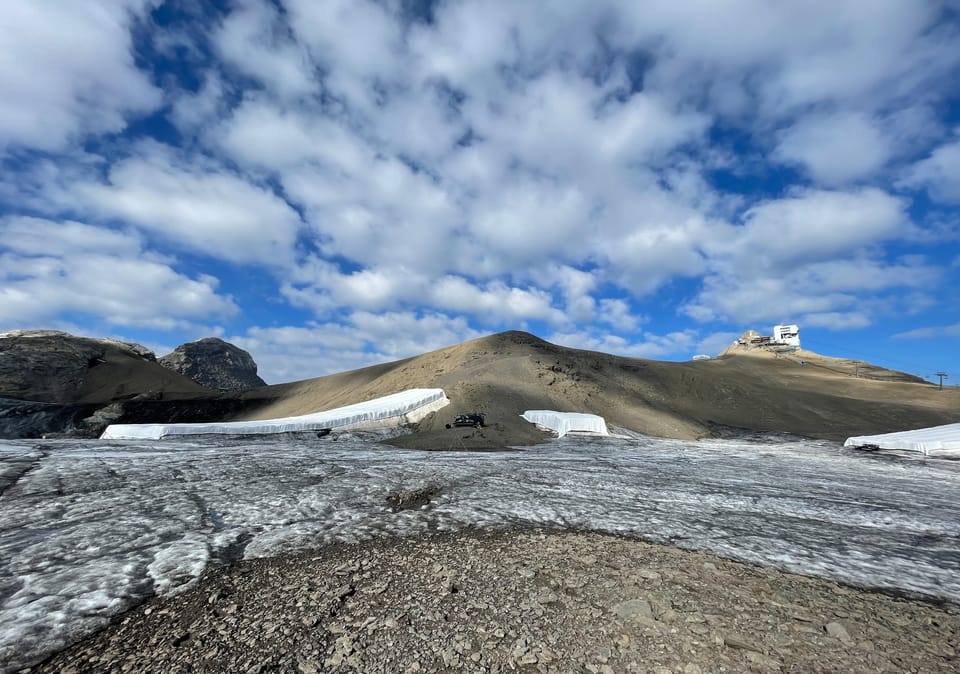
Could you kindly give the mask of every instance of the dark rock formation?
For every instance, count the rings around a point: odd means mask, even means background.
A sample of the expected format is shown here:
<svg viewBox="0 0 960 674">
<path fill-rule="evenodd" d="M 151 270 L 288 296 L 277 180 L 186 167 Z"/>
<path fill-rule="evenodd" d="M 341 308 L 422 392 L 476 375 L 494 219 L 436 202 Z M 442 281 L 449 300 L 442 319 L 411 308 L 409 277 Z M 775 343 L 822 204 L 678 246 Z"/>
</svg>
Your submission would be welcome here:
<svg viewBox="0 0 960 674">
<path fill-rule="evenodd" d="M 241 415 L 253 413 L 265 404 L 265 400 L 255 399 L 241 399 L 233 397 L 222 397 L 192 398 L 176 400 L 158 399 L 147 396 L 138 396 L 137 398 L 112 404 L 102 408 L 83 420 L 83 427 L 69 435 L 78 436 L 99 437 L 109 424 L 179 423 L 202 423 L 229 420 Z"/>
<path fill-rule="evenodd" d="M 93 437 L 93 432 L 89 430 L 84 418 L 96 412 L 97 406 L 89 404 L 62 404 L 27 401 L 0 397 L 0 438 L 9 439 L 38 438 L 66 434 L 82 437 Z"/>
<path fill-rule="evenodd" d="M 143 395 L 129 400 L 113 402 L 107 405 L 95 404 L 62 404 L 27 401 L 0 397 L 0 439 L 54 438 L 98 438 L 108 425 L 115 423 L 190 423 L 218 421 L 256 412 L 266 401 L 254 399 L 202 397 L 170 400 Z"/>
<path fill-rule="evenodd" d="M 221 391 L 238 391 L 267 385 L 257 374 L 257 366 L 250 354 L 236 346 L 217 338 L 205 338 L 178 347 L 171 353 L 159 359 L 161 365 L 177 372 L 210 389 Z"/>
<path fill-rule="evenodd" d="M 0 332 L 0 438 L 23 438 L 62 435 L 95 437 L 106 424 L 129 414 L 118 402 L 136 400 L 164 400 L 177 399 L 185 401 L 157 411 L 161 423 L 168 416 L 182 416 L 181 407 L 190 406 L 189 399 L 203 400 L 215 394 L 193 381 L 158 364 L 153 353 L 141 345 L 115 340 L 80 337 L 57 331 L 43 330 Z M 194 411 L 199 416 L 209 412 L 201 406 Z"/>
<path fill-rule="evenodd" d="M 64 332 L 45 330 L 22 330 L 0 334 L 0 396 L 36 401 L 60 403 L 78 402 L 92 370 L 106 362 L 110 356 L 120 354 L 134 361 L 152 362 L 156 360 L 155 355 L 143 346 L 114 340 L 77 337 Z"/>
</svg>

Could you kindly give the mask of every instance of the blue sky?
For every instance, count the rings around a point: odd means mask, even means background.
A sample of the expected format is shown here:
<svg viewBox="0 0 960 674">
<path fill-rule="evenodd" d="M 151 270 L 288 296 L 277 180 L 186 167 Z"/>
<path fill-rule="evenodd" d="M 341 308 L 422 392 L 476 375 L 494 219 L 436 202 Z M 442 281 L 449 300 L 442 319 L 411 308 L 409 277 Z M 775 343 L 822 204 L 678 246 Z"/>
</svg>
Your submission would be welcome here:
<svg viewBox="0 0 960 674">
<path fill-rule="evenodd" d="M 957 2 L 878 0 L 687 0 L 530 2 L 395 0 L 241 0 L 219 3 L 137 0 L 30 0 L 5 5 L 0 33 L 0 329 L 46 328 L 139 341 L 162 354 L 185 341 L 216 334 L 251 351 L 268 383 L 300 379 L 405 357 L 505 329 L 525 329 L 556 343 L 631 356 L 681 360 L 698 353 L 716 354 L 746 329 L 797 322 L 805 346 L 828 355 L 859 358 L 926 376 L 943 369 L 960 381 L 960 9 Z"/>
</svg>

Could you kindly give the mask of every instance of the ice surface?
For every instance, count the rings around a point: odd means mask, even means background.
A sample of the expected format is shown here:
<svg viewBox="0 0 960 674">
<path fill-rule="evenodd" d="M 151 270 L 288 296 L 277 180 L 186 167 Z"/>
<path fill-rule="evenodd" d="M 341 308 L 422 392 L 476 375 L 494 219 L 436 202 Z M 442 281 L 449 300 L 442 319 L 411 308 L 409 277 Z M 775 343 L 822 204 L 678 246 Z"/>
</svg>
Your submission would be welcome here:
<svg viewBox="0 0 960 674">
<path fill-rule="evenodd" d="M 580 432 L 593 433 L 601 435 L 608 435 L 608 431 L 603 417 L 597 415 L 584 413 L 566 413 L 549 410 L 528 410 L 523 413 L 522 417 L 529 422 L 553 431 L 557 433 L 558 437 L 563 437 L 570 432 Z"/>
<path fill-rule="evenodd" d="M 516 453 L 408 452 L 346 434 L 308 441 L 285 438 L 136 441 L 46 441 L 33 444 L 0 442 L 0 475 L 5 476 L 0 499 L 0 671 L 31 663 L 104 625 L 108 618 L 155 593 L 173 593 L 191 584 L 206 566 L 334 542 L 457 530 L 474 525 L 501 528 L 522 524 L 616 532 L 849 583 L 926 597 L 960 606 L 960 462 L 945 460 L 863 454 L 830 443 L 776 438 L 692 442 L 571 436 Z M 437 484 L 442 491 L 423 509 L 392 512 L 386 498 L 393 490 Z"/>
<path fill-rule="evenodd" d="M 100 439 L 161 439 L 168 436 L 223 435 L 258 435 L 312 431 L 327 429 L 345 430 L 350 429 L 367 429 L 415 422 L 450 403 L 442 389 L 421 389 L 417 388 L 335 409 L 304 415 L 264 420 L 198 423 L 158 424 L 115 424 L 107 426 Z"/>
<path fill-rule="evenodd" d="M 848 447 L 854 447 L 873 446 L 885 449 L 914 451 L 921 452 L 925 455 L 933 453 L 960 453 L 960 423 L 878 435 L 849 437 L 843 444 Z"/>
</svg>

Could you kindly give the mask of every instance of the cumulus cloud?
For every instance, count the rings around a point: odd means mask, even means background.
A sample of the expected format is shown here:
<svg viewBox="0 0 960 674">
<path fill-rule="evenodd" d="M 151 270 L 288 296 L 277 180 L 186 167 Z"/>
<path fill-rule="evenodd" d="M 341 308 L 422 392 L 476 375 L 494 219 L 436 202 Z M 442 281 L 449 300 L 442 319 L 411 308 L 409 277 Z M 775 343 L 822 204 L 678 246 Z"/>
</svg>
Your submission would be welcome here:
<svg viewBox="0 0 960 674">
<path fill-rule="evenodd" d="M 214 35 L 214 44 L 224 63 L 268 87 L 271 92 L 285 98 L 305 96 L 319 91 L 311 62 L 303 47 L 294 40 L 273 3 L 267 3 L 244 0 L 226 18 Z"/>
<path fill-rule="evenodd" d="M 78 313 L 105 321 L 110 325 L 162 329 L 186 328 L 211 319 L 232 317 L 239 310 L 233 300 L 217 293 L 218 280 L 206 275 L 190 278 L 176 271 L 168 259 L 143 249 L 143 241 L 135 233 L 116 231 L 72 221 L 53 221 L 35 218 L 9 217 L 1 219 L 0 268 L 0 319 L 7 325 L 33 326 L 38 322 L 54 319 L 63 312 Z"/>
<path fill-rule="evenodd" d="M 837 185 L 867 177 L 873 177 L 886 163 L 892 153 L 889 142 L 875 123 L 861 114 L 848 112 L 803 118 L 782 134 L 774 155 L 782 160 L 801 164 L 816 182 L 826 185 Z"/>
<path fill-rule="evenodd" d="M 901 183 L 902 186 L 926 189 L 932 198 L 947 204 L 960 204 L 960 139 L 936 148 L 929 156 L 910 167 Z"/>
<path fill-rule="evenodd" d="M 123 131 L 132 116 L 156 109 L 162 102 L 163 95 L 135 65 L 131 29 L 136 20 L 142 19 L 150 4 L 148 0 L 95 0 L 85 4 L 44 1 L 12 3 L 4 7 L 0 28 L 0 41 L 3 45 L 0 70 L 0 150 L 22 148 L 55 151 L 65 149 L 69 143 L 91 135 Z"/>
<path fill-rule="evenodd" d="M 424 306 L 441 311 L 454 312 L 469 316 L 481 324 L 494 327 L 539 320 L 555 323 L 565 321 L 564 314 L 555 306 L 552 293 L 533 287 L 512 286 L 500 281 L 477 284 L 463 277 L 449 274 L 434 279 L 418 270 L 398 266 L 359 270 L 348 273 L 341 272 L 334 264 L 314 258 L 296 272 L 297 282 L 284 285 L 283 293 L 293 303 L 312 310 L 318 315 L 346 306 L 369 311 L 381 311 L 398 306 Z"/>
<path fill-rule="evenodd" d="M 249 351 L 257 362 L 259 374 L 270 383 L 294 381 L 350 370 L 408 357 L 480 337 L 485 333 L 474 330 L 463 317 L 435 313 L 393 312 L 378 313 L 354 312 L 341 323 L 327 323 L 310 322 L 303 326 L 251 327 L 245 333 L 227 338 L 231 342 Z"/>
<path fill-rule="evenodd" d="M 197 253 L 240 263 L 256 262 L 267 266 L 287 264 L 292 260 L 300 219 L 293 208 L 269 189 L 256 185 L 215 162 L 186 160 L 167 148 L 148 143 L 138 155 L 113 163 L 105 183 L 83 183 L 74 187 L 78 198 L 92 212 L 108 218 L 119 218 L 149 232 L 156 237 Z"/>
<path fill-rule="evenodd" d="M 736 341 L 742 334 L 742 332 L 723 331 L 713 333 L 701 338 L 697 344 L 696 349 L 698 353 L 711 356 L 717 356 Z"/>
<path fill-rule="evenodd" d="M 628 6 L 614 32 L 616 45 L 656 44 L 659 57 L 644 81 L 667 90 L 672 85 L 677 95 L 706 96 L 711 105 L 740 117 L 778 118 L 823 103 L 869 102 L 878 107 L 898 99 L 930 97 L 929 82 L 956 65 L 958 56 L 944 48 L 957 28 L 938 24 L 941 9 L 937 3 L 876 3 L 869 0 L 855 0 L 839 6 L 826 0 L 781 2 L 774 5 L 758 0 L 732 0 L 719 6 L 709 0 L 680 3 L 660 0 Z"/>
<path fill-rule="evenodd" d="M 800 323 L 840 329 L 864 327 L 872 322 L 866 310 L 875 303 L 876 294 L 896 287 L 921 291 L 935 285 L 940 275 L 939 269 L 920 260 L 911 260 L 896 265 L 866 258 L 852 258 L 769 270 L 763 275 L 716 274 L 706 277 L 701 292 L 695 301 L 683 307 L 683 312 L 696 320 L 706 322 L 721 318 L 748 325 L 755 321 L 778 323 Z"/>
<path fill-rule="evenodd" d="M 711 247 L 717 254 L 741 257 L 744 262 L 749 258 L 779 264 L 789 264 L 853 253 L 906 233 L 910 224 L 905 212 L 905 202 L 872 187 L 856 192 L 844 192 L 815 190 L 799 191 L 785 198 L 764 202 L 750 208 L 745 214 L 743 227 L 730 231 L 730 236 Z"/>
<path fill-rule="evenodd" d="M 449 310 L 472 314 L 485 323 L 484 317 L 496 317 L 494 322 L 520 322 L 528 320 L 541 320 L 553 323 L 562 322 L 564 318 L 562 312 L 552 306 L 552 297 L 548 292 L 533 288 L 512 287 L 500 281 L 493 281 L 479 287 L 458 276 L 445 276 L 432 286 L 430 293 L 436 306 Z"/>
<path fill-rule="evenodd" d="M 654 359 L 661 358 L 688 359 L 697 340 L 697 330 L 687 329 L 660 335 L 650 332 L 641 333 L 640 339 L 629 339 L 617 334 L 598 334 L 588 331 L 554 333 L 548 339 L 554 343 L 573 348 L 595 351 L 629 357 Z"/>
</svg>

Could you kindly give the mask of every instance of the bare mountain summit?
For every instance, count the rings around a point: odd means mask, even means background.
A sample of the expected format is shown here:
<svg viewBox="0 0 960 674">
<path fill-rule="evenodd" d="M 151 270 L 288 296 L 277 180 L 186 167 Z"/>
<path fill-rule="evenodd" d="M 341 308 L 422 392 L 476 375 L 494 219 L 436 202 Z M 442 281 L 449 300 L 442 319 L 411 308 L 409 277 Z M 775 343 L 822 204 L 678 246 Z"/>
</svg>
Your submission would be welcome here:
<svg viewBox="0 0 960 674">
<path fill-rule="evenodd" d="M 256 363 L 248 352 L 219 338 L 205 338 L 178 346 L 173 352 L 158 359 L 160 364 L 183 375 L 209 389 L 220 391 L 238 391 L 265 386 L 265 382 L 258 376 Z"/>
<path fill-rule="evenodd" d="M 534 443 L 546 437 L 518 416 L 529 408 L 600 414 L 612 425 L 655 436 L 691 439 L 713 435 L 722 426 L 764 431 L 787 432 L 805 436 L 838 440 L 854 435 L 924 427 L 960 421 L 960 390 L 939 390 L 933 385 L 883 368 L 855 366 L 807 352 L 791 358 L 730 352 L 711 360 L 668 362 L 623 357 L 557 346 L 523 332 L 508 331 L 407 359 L 314 379 L 268 387 L 242 394 L 264 400 L 265 405 L 248 418 L 275 418 L 329 409 L 416 387 L 443 387 L 452 403 L 421 422 L 416 432 L 393 442 L 412 448 L 453 449 L 491 448 Z M 456 414 L 478 412 L 486 414 L 487 427 L 480 429 L 446 429 Z"/>
</svg>

